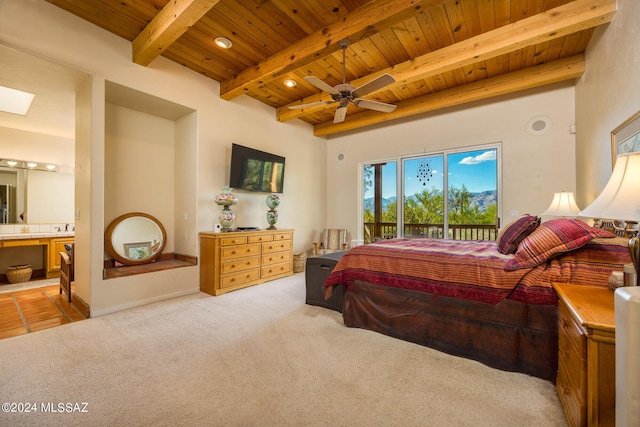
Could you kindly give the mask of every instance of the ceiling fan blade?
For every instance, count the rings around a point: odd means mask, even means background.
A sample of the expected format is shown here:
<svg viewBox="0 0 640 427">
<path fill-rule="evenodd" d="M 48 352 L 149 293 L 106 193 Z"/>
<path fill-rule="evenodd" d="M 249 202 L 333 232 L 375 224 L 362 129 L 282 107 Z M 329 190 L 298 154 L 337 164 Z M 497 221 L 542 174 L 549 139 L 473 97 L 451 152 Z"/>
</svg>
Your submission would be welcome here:
<svg viewBox="0 0 640 427">
<path fill-rule="evenodd" d="M 313 76 L 306 76 L 305 75 L 304 80 L 325 92 L 326 92 L 333 95 L 340 95 L 340 92 L 335 89 L 334 88 L 317 77 Z"/>
<path fill-rule="evenodd" d="M 363 99 L 356 99 L 352 101 L 357 107 L 369 109 L 384 112 L 391 112 L 393 111 L 398 107 L 395 105 L 375 101 Z"/>
<path fill-rule="evenodd" d="M 347 112 L 347 107 L 345 106 L 341 106 L 336 109 L 336 110 L 333 123 L 341 123 L 345 120 Z"/>
<path fill-rule="evenodd" d="M 373 80 L 357 88 L 352 91 L 352 95 L 357 98 L 380 89 L 395 82 L 395 80 L 392 76 L 388 74 L 384 74 Z"/>
<path fill-rule="evenodd" d="M 316 102 L 305 104 L 289 106 L 288 108 L 291 109 L 300 109 L 314 107 L 318 106 L 331 104 L 335 102 L 336 101 L 319 101 L 321 102 Z"/>
</svg>

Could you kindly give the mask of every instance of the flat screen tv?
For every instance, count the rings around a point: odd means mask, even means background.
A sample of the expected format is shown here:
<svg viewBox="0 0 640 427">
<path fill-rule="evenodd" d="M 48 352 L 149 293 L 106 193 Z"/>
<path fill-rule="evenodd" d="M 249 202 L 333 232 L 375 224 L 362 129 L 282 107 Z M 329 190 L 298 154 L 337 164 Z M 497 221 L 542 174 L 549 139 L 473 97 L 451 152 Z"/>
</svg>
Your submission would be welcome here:
<svg viewBox="0 0 640 427">
<path fill-rule="evenodd" d="M 230 169 L 230 188 L 258 192 L 283 193 L 283 185 L 285 165 L 285 158 L 280 156 L 236 144 L 232 144 L 231 162 Z"/>
</svg>

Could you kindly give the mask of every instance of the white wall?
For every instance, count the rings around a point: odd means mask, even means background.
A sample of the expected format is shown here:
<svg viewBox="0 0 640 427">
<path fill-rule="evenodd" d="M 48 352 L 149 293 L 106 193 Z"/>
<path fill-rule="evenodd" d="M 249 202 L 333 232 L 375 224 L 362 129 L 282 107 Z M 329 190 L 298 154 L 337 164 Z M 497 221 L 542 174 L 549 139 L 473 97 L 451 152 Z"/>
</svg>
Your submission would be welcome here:
<svg viewBox="0 0 640 427">
<path fill-rule="evenodd" d="M 586 52 L 586 69 L 576 86 L 576 121 L 577 201 L 584 207 L 596 198 L 607 182 L 612 173 L 611 131 L 628 118 L 640 110 L 640 11 L 640 2 L 636 0 L 618 0 L 618 10 L 612 22 L 603 28 L 598 28 Z"/>
<path fill-rule="evenodd" d="M 568 128 L 574 121 L 574 91 L 572 83 L 563 83 L 536 90 L 530 90 L 517 95 L 501 97 L 491 101 L 474 103 L 464 107 L 446 109 L 441 112 L 345 136 L 334 137 L 328 142 L 327 157 L 327 203 L 329 207 L 327 222 L 329 227 L 346 227 L 356 236 L 357 216 L 358 184 L 357 167 L 358 163 L 392 158 L 401 155 L 411 155 L 440 150 L 502 142 L 502 207 L 503 223 L 510 220 L 512 212 L 539 214 L 547 208 L 555 191 L 575 191 L 574 151 L 575 147 L 574 135 L 570 134 Z M 546 134 L 534 135 L 527 132 L 527 123 L 533 118 L 542 115 L 551 118 L 551 128 Z M 339 152 L 345 154 L 345 159 L 341 162 L 336 159 Z"/>
<path fill-rule="evenodd" d="M 105 170 L 105 195 L 104 220 L 107 225 L 119 216 L 131 212 L 142 212 L 152 215 L 162 223 L 167 233 L 167 241 L 164 252 L 170 253 L 174 252 L 174 184 L 175 180 L 174 163 L 174 141 L 175 125 L 173 121 L 108 103 L 106 109 Z"/>
</svg>

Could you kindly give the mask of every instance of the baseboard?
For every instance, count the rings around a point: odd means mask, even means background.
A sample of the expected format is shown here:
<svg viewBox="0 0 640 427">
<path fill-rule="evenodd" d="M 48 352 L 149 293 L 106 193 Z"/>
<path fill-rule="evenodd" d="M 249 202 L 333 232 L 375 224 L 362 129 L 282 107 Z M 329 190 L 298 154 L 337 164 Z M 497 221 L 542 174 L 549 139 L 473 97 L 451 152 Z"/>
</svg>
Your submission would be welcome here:
<svg viewBox="0 0 640 427">
<path fill-rule="evenodd" d="M 150 298 L 107 308 L 101 310 L 99 309 L 93 309 L 91 312 L 91 317 L 97 317 L 116 312 L 165 300 L 189 295 L 200 292 L 199 287 L 194 287 L 186 290 L 169 294 L 166 294 Z"/>
</svg>

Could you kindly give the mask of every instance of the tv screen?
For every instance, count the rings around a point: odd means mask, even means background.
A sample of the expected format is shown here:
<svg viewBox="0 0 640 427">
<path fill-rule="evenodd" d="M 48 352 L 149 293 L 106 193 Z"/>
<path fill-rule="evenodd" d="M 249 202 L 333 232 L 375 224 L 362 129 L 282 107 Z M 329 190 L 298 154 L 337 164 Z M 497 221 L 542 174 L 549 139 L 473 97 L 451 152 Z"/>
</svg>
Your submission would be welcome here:
<svg viewBox="0 0 640 427">
<path fill-rule="evenodd" d="M 231 188 L 257 192 L 282 193 L 283 189 L 285 158 L 258 150 L 236 144 L 232 144 L 231 162 L 230 171 L 230 182 L 229 184 Z"/>
</svg>

